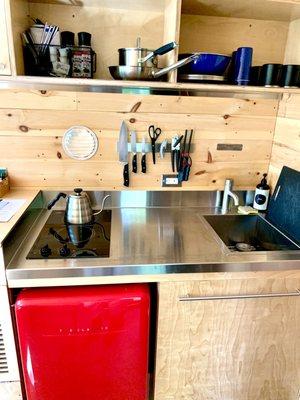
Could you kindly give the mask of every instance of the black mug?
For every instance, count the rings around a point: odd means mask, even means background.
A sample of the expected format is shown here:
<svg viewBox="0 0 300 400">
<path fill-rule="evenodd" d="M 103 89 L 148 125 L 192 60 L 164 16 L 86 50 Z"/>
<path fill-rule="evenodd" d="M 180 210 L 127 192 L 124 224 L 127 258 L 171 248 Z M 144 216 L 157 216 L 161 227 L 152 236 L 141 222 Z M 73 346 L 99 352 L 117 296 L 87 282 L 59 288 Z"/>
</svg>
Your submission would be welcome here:
<svg viewBox="0 0 300 400">
<path fill-rule="evenodd" d="M 253 86 L 260 86 L 261 84 L 261 80 L 262 66 L 252 66 L 250 72 L 250 82 L 249 84 Z"/>
<path fill-rule="evenodd" d="M 267 87 L 280 87 L 281 79 L 282 75 L 283 65 L 281 64 L 264 64 L 262 67 L 261 75 L 260 82 L 261 80 L 261 85 Z"/>
<path fill-rule="evenodd" d="M 300 85 L 300 65 L 284 65 L 283 68 L 282 73 L 281 82 L 280 86 L 287 88 L 298 88 Z"/>
</svg>

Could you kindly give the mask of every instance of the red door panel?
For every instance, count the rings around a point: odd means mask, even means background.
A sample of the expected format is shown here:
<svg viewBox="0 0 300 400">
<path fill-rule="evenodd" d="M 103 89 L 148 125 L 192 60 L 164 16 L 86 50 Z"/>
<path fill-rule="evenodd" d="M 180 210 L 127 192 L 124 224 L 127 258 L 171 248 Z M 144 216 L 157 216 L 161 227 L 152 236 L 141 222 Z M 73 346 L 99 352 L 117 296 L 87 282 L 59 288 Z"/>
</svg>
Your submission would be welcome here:
<svg viewBox="0 0 300 400">
<path fill-rule="evenodd" d="M 140 284 L 132 285 L 121 285 L 36 289 L 25 289 L 18 296 L 15 307 L 17 326 L 25 385 L 28 400 L 145 400 L 147 396 L 147 385 L 150 297 L 148 285 Z"/>
</svg>

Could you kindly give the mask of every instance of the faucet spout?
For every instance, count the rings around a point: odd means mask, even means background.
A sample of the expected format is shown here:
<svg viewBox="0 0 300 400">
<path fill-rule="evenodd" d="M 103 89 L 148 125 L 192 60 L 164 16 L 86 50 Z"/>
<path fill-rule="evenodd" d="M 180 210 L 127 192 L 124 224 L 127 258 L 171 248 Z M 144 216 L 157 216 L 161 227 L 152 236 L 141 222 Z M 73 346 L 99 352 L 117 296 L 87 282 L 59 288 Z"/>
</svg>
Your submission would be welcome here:
<svg viewBox="0 0 300 400">
<path fill-rule="evenodd" d="M 237 195 L 238 194 L 233 193 L 232 190 L 233 184 L 233 180 L 227 179 L 225 181 L 224 192 L 223 197 L 222 206 L 221 210 L 222 214 L 226 214 L 228 210 L 229 204 L 229 199 L 230 197 L 233 199 L 235 207 L 239 205 L 239 199 Z"/>
<path fill-rule="evenodd" d="M 234 203 L 235 206 L 239 206 L 239 196 L 238 198 L 237 194 L 234 193 L 230 191 L 228 192 L 228 196 L 229 196 L 233 199 Z"/>
</svg>

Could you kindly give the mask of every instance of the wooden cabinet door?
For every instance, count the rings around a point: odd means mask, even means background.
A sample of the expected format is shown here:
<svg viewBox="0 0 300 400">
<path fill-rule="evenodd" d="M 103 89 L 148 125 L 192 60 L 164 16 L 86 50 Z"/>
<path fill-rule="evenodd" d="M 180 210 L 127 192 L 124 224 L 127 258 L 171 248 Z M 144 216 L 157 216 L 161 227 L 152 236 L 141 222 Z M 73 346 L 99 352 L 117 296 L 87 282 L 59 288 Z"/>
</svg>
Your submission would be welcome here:
<svg viewBox="0 0 300 400">
<path fill-rule="evenodd" d="M 300 286 L 300 280 L 260 282 L 256 279 L 251 281 L 173 283 L 161 283 L 159 290 L 159 306 L 155 393 L 155 400 L 299 400 L 300 392 L 300 298 L 296 291 Z M 180 297 L 190 296 L 189 301 L 180 301 Z M 272 295 L 269 297 L 256 297 L 251 294 L 258 295 Z M 250 298 L 238 298 L 246 294 Z"/>
<path fill-rule="evenodd" d="M 7 0 L 1 0 L 0 3 L 0 75 L 11 75 L 11 70 L 9 50 L 8 39 L 7 22 L 6 18 L 7 14 L 6 6 L 7 8 Z"/>
</svg>

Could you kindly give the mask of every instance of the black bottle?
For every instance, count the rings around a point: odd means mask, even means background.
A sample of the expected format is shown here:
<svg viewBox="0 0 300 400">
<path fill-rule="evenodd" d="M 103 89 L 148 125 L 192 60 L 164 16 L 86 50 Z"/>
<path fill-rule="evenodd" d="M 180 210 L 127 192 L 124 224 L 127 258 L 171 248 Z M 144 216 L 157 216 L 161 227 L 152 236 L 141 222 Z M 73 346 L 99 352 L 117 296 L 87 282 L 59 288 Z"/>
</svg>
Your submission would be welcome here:
<svg viewBox="0 0 300 400">
<path fill-rule="evenodd" d="M 91 34 L 87 32 L 78 32 L 78 46 L 74 46 L 72 49 L 72 59 L 71 76 L 74 78 L 93 78 L 93 74 L 96 70 L 96 53 L 92 50 L 91 45 Z"/>
<path fill-rule="evenodd" d="M 253 206 L 254 208 L 260 211 L 264 211 L 267 209 L 270 191 L 270 188 L 266 181 L 267 173 L 263 174 L 263 178 L 259 184 L 256 187 Z"/>
</svg>

